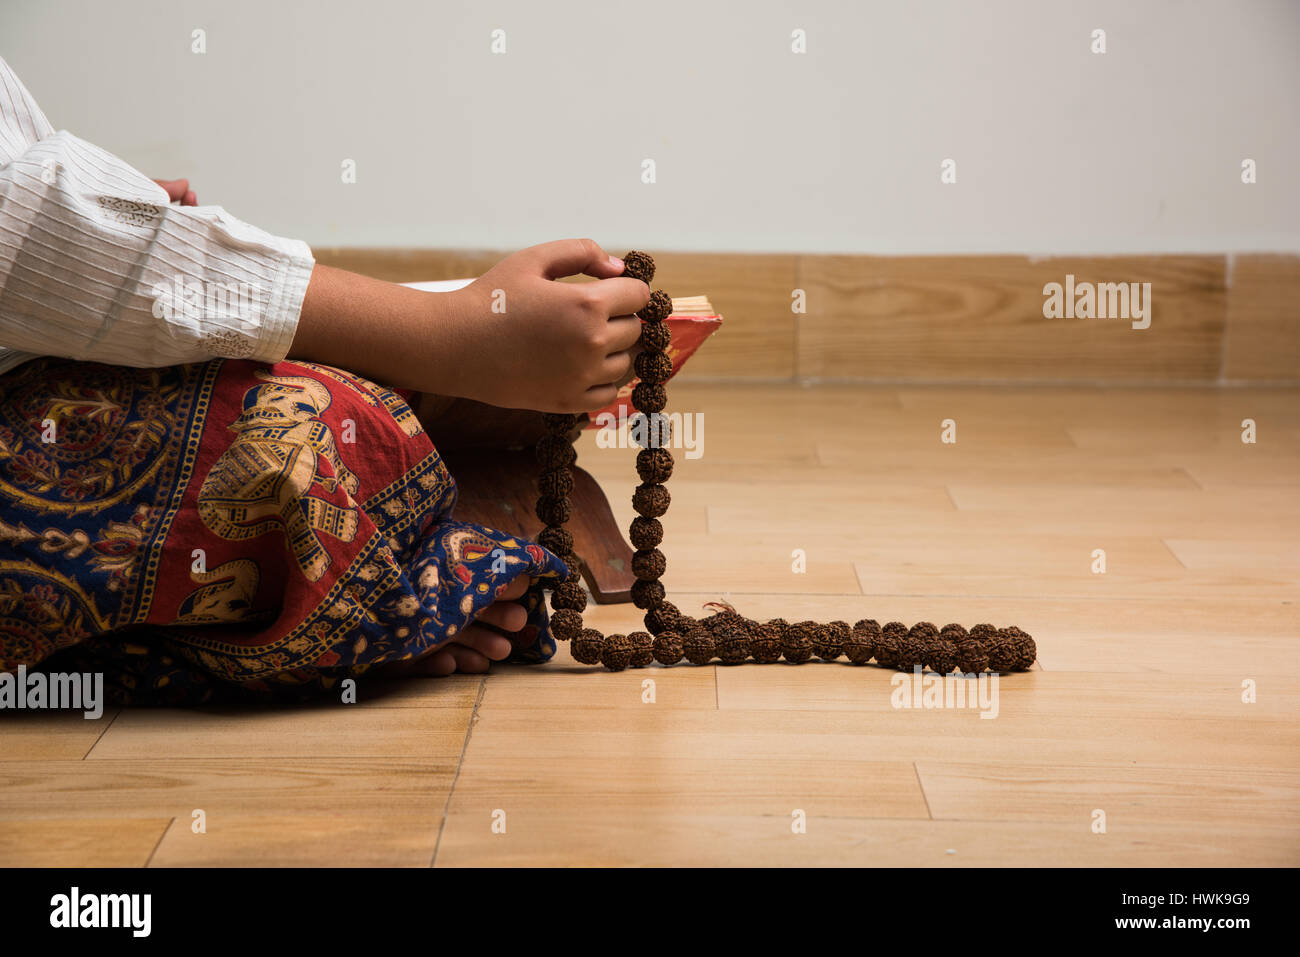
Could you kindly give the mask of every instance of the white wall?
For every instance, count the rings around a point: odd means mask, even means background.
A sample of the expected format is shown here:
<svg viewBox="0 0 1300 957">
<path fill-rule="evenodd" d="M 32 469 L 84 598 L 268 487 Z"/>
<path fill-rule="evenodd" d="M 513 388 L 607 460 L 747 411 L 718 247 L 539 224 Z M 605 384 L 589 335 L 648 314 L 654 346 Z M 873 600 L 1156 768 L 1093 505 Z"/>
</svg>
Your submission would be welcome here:
<svg viewBox="0 0 1300 957">
<path fill-rule="evenodd" d="M 788 2 L 459 0 L 425 3 L 410 0 L 2 0 L 0 50 L 55 123 L 127 158 L 152 176 L 190 176 L 201 198 L 271 230 L 316 244 L 512 248 L 562 236 L 591 235 L 612 248 L 899 252 L 1078 252 L 1300 250 L 1300 3 L 1291 0 L 1052 2 Z M 1242 186 L 1238 167 L 1245 156 L 1258 161 L 1258 184 Z M 957 159 L 958 184 L 940 185 L 939 163 Z M 658 183 L 640 183 L 640 163 L 647 156 L 657 161 Z M 1108 53 L 1089 53 L 1090 31 L 1106 29 Z M 807 30 L 808 54 L 790 53 L 792 29 Z M 358 183 L 340 183 L 342 159 L 357 160 Z M 507 54 L 488 51 L 493 28 L 506 30 Z M 194 28 L 207 30 L 207 54 L 189 52 Z"/>
</svg>

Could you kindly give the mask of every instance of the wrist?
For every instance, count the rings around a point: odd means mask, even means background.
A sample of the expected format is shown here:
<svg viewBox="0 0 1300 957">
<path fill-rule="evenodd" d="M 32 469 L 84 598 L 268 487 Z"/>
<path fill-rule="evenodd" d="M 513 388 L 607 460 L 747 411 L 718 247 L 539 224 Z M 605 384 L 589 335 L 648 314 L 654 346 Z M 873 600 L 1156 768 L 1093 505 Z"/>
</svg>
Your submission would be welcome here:
<svg viewBox="0 0 1300 957">
<path fill-rule="evenodd" d="M 419 337 L 418 362 L 423 371 L 421 377 L 426 383 L 425 388 L 440 395 L 461 398 L 477 398 L 475 370 L 478 366 L 472 329 L 477 307 L 477 291 L 471 285 L 449 292 L 423 294 L 427 302 L 419 324 L 423 331 Z"/>
</svg>

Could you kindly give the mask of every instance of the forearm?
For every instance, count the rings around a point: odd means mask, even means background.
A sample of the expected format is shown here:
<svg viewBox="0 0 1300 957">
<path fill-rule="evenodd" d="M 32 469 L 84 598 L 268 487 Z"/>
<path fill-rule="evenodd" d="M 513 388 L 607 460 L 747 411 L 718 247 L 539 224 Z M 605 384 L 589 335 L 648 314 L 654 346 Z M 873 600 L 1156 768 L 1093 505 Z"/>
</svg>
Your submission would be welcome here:
<svg viewBox="0 0 1300 957">
<path fill-rule="evenodd" d="M 343 368 L 386 385 L 454 396 L 464 395 L 464 363 L 457 358 L 464 351 L 460 333 L 464 297 L 457 293 L 430 293 L 317 264 L 311 277 L 288 358 L 318 362 Z"/>
<path fill-rule="evenodd" d="M 179 364 L 221 356 L 273 361 L 282 358 L 291 341 L 314 261 L 306 244 L 273 236 L 239 221 L 220 208 L 170 206 L 166 192 L 123 161 L 65 132 L 42 138 L 8 161 L 0 155 L 0 239 L 9 254 L 0 257 L 0 346 L 24 353 L 143 367 Z"/>
</svg>

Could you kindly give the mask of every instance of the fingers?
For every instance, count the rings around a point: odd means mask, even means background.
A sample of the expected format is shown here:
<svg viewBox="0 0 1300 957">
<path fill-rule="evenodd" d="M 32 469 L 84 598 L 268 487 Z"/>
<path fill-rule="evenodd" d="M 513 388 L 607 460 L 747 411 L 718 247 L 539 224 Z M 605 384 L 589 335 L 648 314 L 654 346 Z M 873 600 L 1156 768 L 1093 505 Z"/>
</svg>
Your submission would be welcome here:
<svg viewBox="0 0 1300 957">
<path fill-rule="evenodd" d="M 189 184 L 187 179 L 179 179 L 170 181 L 158 180 L 153 181 L 165 190 L 171 202 L 183 202 L 189 196 L 193 196 L 193 192 L 189 190 Z"/>
<path fill-rule="evenodd" d="M 618 389 L 632 381 L 636 377 L 634 363 L 636 356 L 642 350 L 638 347 L 624 354 L 627 358 L 626 369 L 610 383 Z M 611 359 L 616 358 L 611 355 Z"/>
<path fill-rule="evenodd" d="M 588 388 L 583 394 L 582 405 L 584 411 L 593 412 L 603 408 L 615 400 L 618 394 L 618 388 L 612 384 L 606 384 Z"/>
<path fill-rule="evenodd" d="M 621 352 L 631 350 L 639 340 L 641 331 L 641 321 L 634 316 L 628 315 L 620 315 L 608 320 L 608 347 L 611 353 L 617 351 Z"/>
<path fill-rule="evenodd" d="M 628 352 L 620 352 L 608 356 L 599 367 L 598 373 L 595 377 L 598 385 L 611 385 L 618 386 L 631 379 L 634 375 L 632 367 L 632 355 Z"/>
<path fill-rule="evenodd" d="M 542 275 L 550 279 L 582 274 L 601 279 L 613 278 L 622 275 L 624 266 L 622 260 L 611 256 L 591 239 L 571 239 L 550 242 L 531 247 L 525 251 L 530 261 L 537 266 Z"/>
<path fill-rule="evenodd" d="M 614 278 L 595 283 L 580 284 L 575 287 L 593 298 L 594 303 L 606 317 L 630 317 L 646 305 L 650 297 L 650 289 L 645 283 L 637 279 L 627 278 Z"/>
</svg>

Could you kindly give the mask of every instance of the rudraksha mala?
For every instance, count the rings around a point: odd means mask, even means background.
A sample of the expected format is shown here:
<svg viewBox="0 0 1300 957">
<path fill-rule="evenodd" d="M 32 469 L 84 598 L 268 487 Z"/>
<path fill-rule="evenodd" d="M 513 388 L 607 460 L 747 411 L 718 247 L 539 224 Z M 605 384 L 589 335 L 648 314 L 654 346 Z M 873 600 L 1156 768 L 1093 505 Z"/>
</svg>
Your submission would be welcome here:
<svg viewBox="0 0 1300 957">
<path fill-rule="evenodd" d="M 545 524 L 537 542 L 560 556 L 569 571 L 567 577 L 551 587 L 551 629 L 556 639 L 569 642 L 574 660 L 616 671 L 658 662 L 669 667 L 683 660 L 702 665 L 717 659 L 726 664 L 787 662 L 798 664 L 811 660 L 834 661 L 844 657 L 853 664 L 866 664 L 873 659 L 882 666 L 911 672 L 917 665 L 937 674 L 1028 671 L 1037 656 L 1034 639 L 1019 628 L 977 624 L 969 630 L 954 622 L 940 628 L 924 620 L 913 625 L 864 619 L 856 623 L 771 620 L 762 623 L 744 617 L 728 604 L 711 603 L 711 614 L 698 620 L 680 612 L 666 597 L 661 581 L 666 567 L 661 519 L 671 503 L 666 483 L 673 470 L 665 384 L 672 372 L 666 321 L 673 307 L 669 295 L 657 289 L 637 315 L 643 324 L 634 368 L 639 380 L 632 393 L 633 417 L 628 425 L 634 442 L 641 448 L 635 463 L 640 480 L 632 499 L 637 514 L 628 531 L 634 548 L 632 600 L 644 613 L 645 631 L 606 635 L 584 626 L 582 615 L 587 603 L 571 533 L 563 527 L 572 515 L 574 445 L 582 415 L 544 414 L 546 432 L 535 448 L 540 471 L 536 515 Z M 634 251 L 624 256 L 625 275 L 651 283 L 656 268 L 650 255 Z"/>
</svg>

